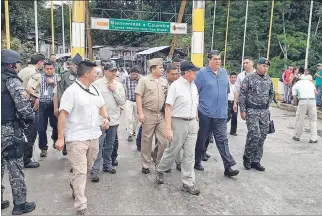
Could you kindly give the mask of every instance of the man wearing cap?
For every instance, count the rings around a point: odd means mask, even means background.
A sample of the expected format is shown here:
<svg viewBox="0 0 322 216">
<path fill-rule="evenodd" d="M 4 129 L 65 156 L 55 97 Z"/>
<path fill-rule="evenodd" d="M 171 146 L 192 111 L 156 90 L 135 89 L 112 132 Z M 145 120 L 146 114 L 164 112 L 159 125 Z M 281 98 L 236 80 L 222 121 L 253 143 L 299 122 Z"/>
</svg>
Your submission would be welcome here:
<svg viewBox="0 0 322 216">
<path fill-rule="evenodd" d="M 1 51 L 1 182 L 3 183 L 4 170 L 7 168 L 9 175 L 9 180 L 11 187 L 14 207 L 12 213 L 14 215 L 18 215 L 30 212 L 34 210 L 36 206 L 33 202 L 30 203 L 26 202 L 27 190 L 24 178 L 23 167 L 23 163 L 24 145 L 26 141 L 23 132 L 24 127 L 20 125 L 34 123 L 35 115 L 30 103 L 25 99 L 25 90 L 22 86 L 22 81 L 17 75 L 18 72 L 21 66 L 21 55 L 15 51 L 8 49 Z M 9 208 L 10 202 L 7 200 L 3 200 L 5 186 L 1 185 L 1 209 Z"/>
<path fill-rule="evenodd" d="M 100 145 L 99 152 L 96 160 L 91 171 L 91 179 L 94 183 L 99 181 L 99 174 L 100 168 L 103 161 L 103 171 L 111 174 L 115 174 L 116 172 L 112 165 L 112 153 L 114 146 L 116 135 L 120 120 L 120 106 L 124 105 L 126 100 L 125 97 L 125 92 L 123 86 L 120 82 L 116 81 L 117 68 L 115 63 L 111 63 L 104 66 L 104 77 L 95 81 L 94 83 L 102 93 L 105 102 L 104 106 L 109 116 L 110 120 L 110 128 L 104 133 L 106 134 L 105 141 L 103 139 Z"/>
<path fill-rule="evenodd" d="M 316 100 L 315 96 L 317 95 L 317 91 L 314 85 L 311 80 L 307 80 L 305 77 L 299 81 L 295 80 L 295 83 L 292 88 L 292 92 L 294 103 L 294 105 L 297 105 L 296 118 L 295 128 L 294 133 L 293 140 L 299 141 L 303 131 L 304 122 L 306 114 L 308 114 L 308 118 L 310 122 L 310 139 L 309 143 L 318 143 L 317 134 L 317 126 L 316 128 L 317 120 L 317 115 Z"/>
<path fill-rule="evenodd" d="M 195 149 L 195 145 L 199 128 L 198 119 L 198 102 L 199 104 L 198 90 L 194 82 L 196 75 L 196 73 L 199 69 L 190 62 L 181 62 L 181 77 L 177 80 L 173 82 L 167 95 L 165 112 L 166 130 L 166 136 L 170 143 L 164 152 L 160 163 L 156 169 L 156 180 L 158 184 L 164 184 L 164 172 L 170 169 L 175 161 L 182 148 L 183 156 L 181 166 L 181 177 L 183 184 L 182 190 L 194 195 L 198 195 L 200 192 L 195 186 L 194 159 Z"/>
<path fill-rule="evenodd" d="M 167 81 L 161 77 L 163 72 L 163 62 L 159 59 L 151 59 L 150 62 L 150 68 L 151 74 L 148 75 L 140 79 L 135 91 L 136 95 L 136 101 L 138 112 L 138 116 L 139 120 L 142 124 L 142 141 L 141 145 L 142 165 L 142 173 L 147 174 L 150 172 L 152 144 L 153 134 L 155 133 L 158 140 L 159 145 L 158 150 L 158 155 L 156 161 L 157 163 L 160 162 L 163 152 L 166 147 L 167 143 L 165 132 L 165 124 L 163 108 L 167 91 L 168 85 Z"/>
<path fill-rule="evenodd" d="M 220 67 L 221 63 L 221 58 L 219 50 L 211 50 L 208 54 L 208 58 L 209 64 L 200 70 L 197 74 L 195 82 L 199 92 L 199 109 L 198 107 L 199 125 L 200 129 L 198 133 L 195 156 L 195 169 L 203 171 L 204 169 L 201 163 L 205 142 L 211 132 L 213 132 L 217 147 L 223 161 L 225 172 L 224 170 L 224 175 L 230 177 L 238 175 L 240 171 L 232 169 L 232 168 L 236 163 L 232 155 L 230 154 L 229 149 L 227 135 L 227 126 L 228 94 L 230 90 L 229 85 L 228 74 L 226 70 Z"/>
<path fill-rule="evenodd" d="M 36 54 L 31 57 L 30 65 L 20 71 L 18 75 L 23 81 L 23 85 L 28 93 L 28 97 L 34 109 L 36 118 L 35 123 L 29 125 L 24 130 L 28 140 L 28 142 L 25 147 L 24 160 L 24 164 L 25 168 L 35 168 L 39 167 L 39 163 L 35 161 L 32 161 L 33 150 L 33 146 L 35 142 L 37 135 L 38 118 L 39 100 L 41 77 L 40 72 L 43 68 L 45 57 L 43 54 Z"/>
<path fill-rule="evenodd" d="M 317 65 L 317 72 L 316 72 L 314 77 L 316 78 L 316 87 L 317 91 L 316 106 L 321 106 L 322 108 L 322 63 L 321 63 Z"/>
<path fill-rule="evenodd" d="M 54 112 L 57 117 L 58 115 L 58 113 L 60 101 L 63 94 L 66 89 L 74 83 L 77 77 L 77 72 L 78 64 L 82 61 L 82 57 L 77 53 L 73 59 L 72 60 L 72 64 L 69 71 L 66 71 L 61 74 L 57 76 L 57 84 L 55 89 L 54 90 Z M 63 155 L 67 155 L 66 145 L 64 148 L 62 152 Z"/>
<path fill-rule="evenodd" d="M 137 87 L 140 77 L 140 68 L 137 66 L 135 66 L 131 68 L 130 72 L 130 76 L 126 77 L 123 81 L 124 89 L 125 87 L 126 97 L 127 100 L 124 107 L 125 108 L 126 116 L 127 127 L 126 128 L 128 135 L 128 141 L 133 141 L 133 137 L 137 136 L 136 135 L 136 131 L 138 122 L 137 112 L 136 101 L 135 88 Z"/>
<path fill-rule="evenodd" d="M 246 170 L 253 168 L 259 171 L 264 171 L 265 169 L 260 162 L 263 155 L 263 146 L 267 135 L 269 130 L 269 122 L 270 118 L 269 105 L 273 101 L 274 93 L 273 83 L 268 73 L 270 62 L 266 59 L 262 57 L 258 60 L 257 67 L 257 72 L 246 77 L 243 82 L 240 88 L 239 98 L 239 102 L 241 118 L 246 121 L 248 131 L 244 154 L 243 157 L 243 164 Z"/>
</svg>

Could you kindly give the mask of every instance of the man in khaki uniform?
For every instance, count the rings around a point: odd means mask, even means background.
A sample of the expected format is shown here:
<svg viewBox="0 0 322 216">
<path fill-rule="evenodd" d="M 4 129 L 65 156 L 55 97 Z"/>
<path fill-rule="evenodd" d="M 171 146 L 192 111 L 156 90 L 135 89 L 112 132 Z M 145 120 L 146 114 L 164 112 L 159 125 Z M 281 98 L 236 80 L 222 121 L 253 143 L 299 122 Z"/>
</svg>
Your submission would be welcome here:
<svg viewBox="0 0 322 216">
<path fill-rule="evenodd" d="M 168 85 L 167 81 L 161 77 L 163 72 L 163 62 L 159 59 L 151 59 L 150 62 L 150 68 L 151 74 L 148 75 L 140 79 L 135 91 L 136 95 L 136 101 L 139 121 L 142 123 L 142 144 L 141 148 L 142 162 L 142 173 L 147 174 L 151 171 L 149 170 L 151 162 L 152 140 L 155 132 L 157 138 L 159 142 L 159 148 L 156 163 L 159 163 L 162 157 L 163 152 L 166 147 L 167 143 L 165 132 L 164 106 Z"/>
<path fill-rule="evenodd" d="M 36 54 L 31 57 L 30 64 L 25 68 L 20 71 L 18 75 L 23 82 L 23 87 L 27 90 L 28 94 L 27 98 L 30 100 L 36 115 L 36 122 L 31 125 L 27 125 L 29 126 L 23 129 L 27 138 L 28 142 L 25 147 L 24 154 L 24 164 L 25 168 L 35 168 L 39 167 L 39 162 L 32 161 L 33 147 L 35 141 L 37 136 L 37 129 L 39 101 L 40 86 L 41 80 L 40 70 L 42 69 L 44 64 L 45 56 L 41 54 Z"/>
</svg>

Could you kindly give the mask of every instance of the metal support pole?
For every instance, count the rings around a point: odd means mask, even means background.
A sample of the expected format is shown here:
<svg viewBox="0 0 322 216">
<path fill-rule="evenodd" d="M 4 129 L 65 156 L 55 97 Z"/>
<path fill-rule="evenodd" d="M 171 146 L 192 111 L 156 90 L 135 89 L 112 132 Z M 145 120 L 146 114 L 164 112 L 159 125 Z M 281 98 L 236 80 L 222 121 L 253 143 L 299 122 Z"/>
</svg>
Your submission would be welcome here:
<svg viewBox="0 0 322 216">
<path fill-rule="evenodd" d="M 72 14 L 73 18 L 72 29 L 72 54 L 73 58 L 78 52 L 84 59 L 85 57 L 85 2 L 83 1 L 73 1 L 73 10 Z"/>
<path fill-rule="evenodd" d="M 203 64 L 204 46 L 204 29 L 205 9 L 205 1 L 203 0 L 196 0 L 194 1 L 193 2 L 192 29 L 192 33 L 191 54 L 191 60 L 195 65 L 199 67 L 203 67 L 204 63 Z"/>
<path fill-rule="evenodd" d="M 212 33 L 212 37 L 211 50 L 213 50 L 214 42 L 214 36 L 215 24 L 216 10 L 216 5 L 217 1 L 215 0 L 214 10 L 213 15 L 213 24 Z"/>
<path fill-rule="evenodd" d="M 311 0 L 310 12 L 309 23 L 308 31 L 307 44 L 306 48 L 305 63 L 305 69 L 309 68 L 308 67 L 308 63 L 309 49 L 310 43 L 311 27 L 312 18 L 313 6 L 313 2 L 315 1 Z"/>
<path fill-rule="evenodd" d="M 56 53 L 55 52 L 55 48 L 54 37 L 54 11 L 53 4 L 53 0 L 51 0 L 51 27 L 52 39 L 51 37 L 52 41 L 52 54 Z"/>
<path fill-rule="evenodd" d="M 37 13 L 38 15 L 37 10 L 37 0 L 34 0 L 34 8 L 35 24 L 35 44 L 36 52 L 39 52 L 39 48 L 38 35 L 38 22 Z"/>
<path fill-rule="evenodd" d="M 245 46 L 246 34 L 247 28 L 248 12 L 248 7 L 249 1 L 247 0 L 246 5 L 246 11 L 245 18 L 244 31 L 243 46 L 242 52 L 241 69 L 241 73 L 243 70 L 243 63 L 245 50 Z"/>
<path fill-rule="evenodd" d="M 267 59 L 269 59 L 270 51 L 271 37 L 272 31 L 272 27 L 274 12 L 274 5 L 275 1 L 274 0 L 272 1 L 271 12 L 270 22 L 269 35 L 268 44 L 267 55 Z"/>
<path fill-rule="evenodd" d="M 10 32 L 9 17 L 9 11 L 8 0 L 6 0 L 4 1 L 5 11 L 5 18 L 6 34 L 6 45 L 7 49 L 10 49 Z"/>
<path fill-rule="evenodd" d="M 63 8 L 64 3 L 62 2 L 61 1 L 62 7 L 61 5 L 62 13 L 62 29 L 63 43 L 63 53 L 65 53 L 65 39 L 64 24 L 64 6 Z"/>
<path fill-rule="evenodd" d="M 227 49 L 228 37 L 229 23 L 230 7 L 230 0 L 228 0 L 228 7 L 227 14 L 226 29 L 225 43 L 224 54 L 224 69 L 226 65 L 226 63 Z"/>
<path fill-rule="evenodd" d="M 69 4 L 69 29 L 70 27 L 69 31 L 70 29 L 69 35 L 70 33 L 69 37 L 70 35 L 70 52 L 72 52 L 72 9 L 70 3 Z"/>
</svg>

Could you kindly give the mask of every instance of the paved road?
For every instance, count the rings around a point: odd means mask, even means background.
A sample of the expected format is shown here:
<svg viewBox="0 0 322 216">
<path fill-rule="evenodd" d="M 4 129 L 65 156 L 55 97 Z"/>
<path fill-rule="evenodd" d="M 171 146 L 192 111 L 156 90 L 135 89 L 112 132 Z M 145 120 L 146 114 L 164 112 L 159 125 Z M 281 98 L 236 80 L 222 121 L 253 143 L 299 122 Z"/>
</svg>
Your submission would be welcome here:
<svg viewBox="0 0 322 216">
<path fill-rule="evenodd" d="M 322 121 L 318 120 L 319 138 L 319 144 L 310 144 L 307 131 L 308 124 L 300 142 L 294 143 L 292 139 L 294 120 L 294 113 L 272 108 L 272 115 L 275 121 L 276 133 L 267 137 L 262 164 L 266 167 L 266 171 L 261 173 L 253 170 L 247 171 L 243 169 L 242 161 L 246 132 L 245 123 L 239 120 L 238 137 L 229 137 L 231 151 L 237 162 L 237 167 L 241 172 L 237 178 L 226 178 L 223 174 L 223 166 L 215 145 L 209 146 L 209 152 L 212 156 L 209 162 L 204 162 L 205 172 L 196 171 L 196 184 L 201 190 L 201 194 L 197 197 L 181 192 L 180 173 L 174 169 L 170 173 L 165 175 L 165 184 L 160 186 L 154 183 L 154 170 L 148 175 L 141 174 L 140 153 L 136 151 L 135 142 L 127 143 L 124 125 L 124 118 L 119 129 L 120 138 L 119 163 L 116 175 L 102 173 L 100 182 L 95 184 L 89 181 L 87 185 L 87 194 L 89 212 L 94 215 L 119 214 L 165 214 L 169 215 L 220 214 L 322 214 L 322 146 L 321 142 L 322 128 Z M 70 177 L 68 160 L 55 150 L 49 149 L 48 158 L 40 160 L 41 166 L 37 169 L 29 169 L 25 171 L 28 188 L 28 200 L 36 201 L 38 207 L 32 214 L 39 215 L 70 215 L 75 213 L 68 183 Z M 6 185 L 5 198 L 12 200 L 7 174 L 6 173 L 4 183 Z M 10 215 L 11 208 L 2 211 L 3 215 Z M 35 155 L 39 159 L 39 149 Z M 214 158 L 218 159 L 217 163 Z"/>
</svg>

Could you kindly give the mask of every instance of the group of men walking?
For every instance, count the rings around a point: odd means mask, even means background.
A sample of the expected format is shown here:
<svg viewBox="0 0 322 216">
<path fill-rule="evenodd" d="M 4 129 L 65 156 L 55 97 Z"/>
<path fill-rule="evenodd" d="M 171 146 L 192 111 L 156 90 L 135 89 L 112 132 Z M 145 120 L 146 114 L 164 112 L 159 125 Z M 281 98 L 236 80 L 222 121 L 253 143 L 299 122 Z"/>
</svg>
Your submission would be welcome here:
<svg viewBox="0 0 322 216">
<path fill-rule="evenodd" d="M 201 69 L 188 61 L 177 62 L 164 66 L 162 59 L 153 59 L 148 62 L 149 74 L 144 76 L 140 68 L 135 65 L 130 71 L 129 76 L 120 80 L 117 76 L 117 67 L 113 61 L 104 65 L 102 77 L 98 78 L 97 67 L 94 63 L 82 60 L 81 56 L 77 54 L 73 59 L 69 70 L 56 75 L 55 62 L 45 59 L 43 55 L 37 54 L 31 58 L 31 65 L 17 73 L 21 62 L 19 54 L 10 50 L 2 51 L 2 87 L 2 97 L 6 102 L 1 104 L 7 112 L 2 113 L 2 163 L 7 165 L 14 198 L 14 213 L 26 213 L 35 209 L 35 204 L 26 202 L 26 192 L 22 168 L 23 156 L 25 167 L 38 167 L 40 163 L 31 161 L 32 155 L 32 146 L 38 132 L 41 157 L 47 157 L 48 142 L 46 132 L 48 120 L 53 130 L 51 138 L 56 149 L 67 155 L 72 167 L 72 178 L 70 184 L 77 214 L 82 215 L 87 213 L 87 200 L 85 193 L 87 174 L 90 173 L 92 182 L 98 182 L 101 166 L 103 171 L 112 174 L 116 174 L 118 142 L 117 130 L 120 123 L 121 113 L 124 109 L 126 120 L 127 138 L 130 143 L 136 135 L 138 120 L 141 124 L 137 138 L 137 149 L 141 152 L 142 174 L 149 174 L 153 163 L 155 167 L 156 183 L 164 184 L 164 172 L 169 172 L 175 162 L 177 170 L 181 171 L 182 190 L 197 196 L 201 192 L 195 185 L 195 170 L 203 171 L 202 161 L 205 161 L 207 147 L 209 143 L 209 136 L 213 135 L 224 166 L 224 175 L 228 177 L 238 176 L 239 170 L 232 168 L 237 164 L 230 152 L 227 134 L 227 122 L 231 121 L 230 135 L 237 136 L 237 107 L 239 106 L 241 118 L 246 121 L 248 131 L 243 160 L 243 165 L 247 170 L 253 168 L 260 171 L 266 170 L 261 164 L 264 142 L 269 131 L 270 119 L 269 105 L 274 97 L 273 83 L 268 73 L 270 62 L 264 58 L 259 58 L 256 71 L 253 66 L 253 60 L 247 56 L 244 60 L 245 71 L 239 74 L 229 73 L 221 67 L 221 56 L 219 51 L 213 50 L 208 53 L 208 64 Z M 8 207 L 8 202 L 2 200 L 2 208 Z M 16 143 L 26 143 L 24 149 Z M 17 120 L 24 123 L 16 126 Z M 10 156 L 11 148 L 15 154 Z M 15 185 L 21 185 L 18 190 Z"/>
</svg>

